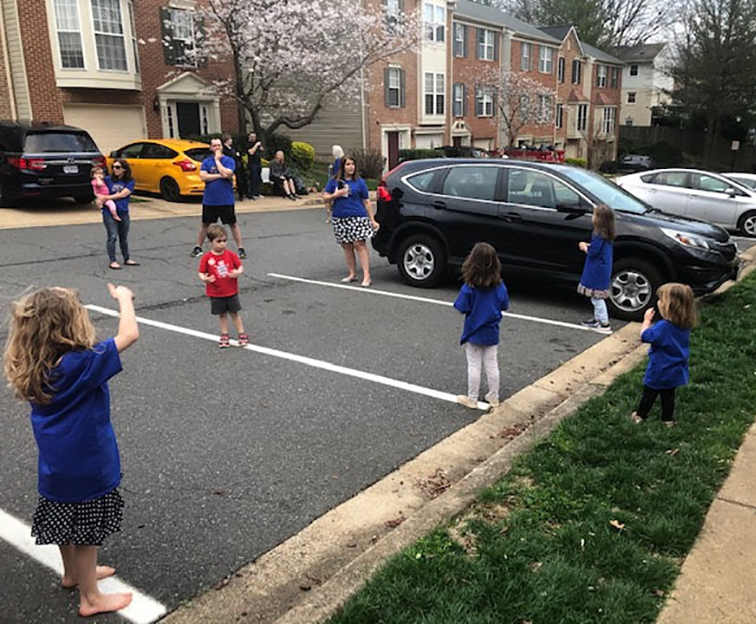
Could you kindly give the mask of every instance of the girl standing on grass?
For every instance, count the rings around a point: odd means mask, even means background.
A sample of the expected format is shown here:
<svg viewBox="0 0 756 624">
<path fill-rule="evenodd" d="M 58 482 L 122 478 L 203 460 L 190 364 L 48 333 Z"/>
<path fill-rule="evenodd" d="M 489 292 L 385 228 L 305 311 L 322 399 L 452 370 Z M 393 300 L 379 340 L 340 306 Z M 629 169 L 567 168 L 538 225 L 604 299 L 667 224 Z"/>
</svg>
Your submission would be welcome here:
<svg viewBox="0 0 756 624">
<path fill-rule="evenodd" d="M 658 302 L 657 306 L 662 320 L 652 325 L 655 314 L 654 308 L 650 308 L 646 311 L 641 329 L 641 340 L 651 345 L 649 352 L 649 361 L 644 378 L 643 394 L 636 412 L 632 413 L 632 420 L 636 423 L 642 423 L 655 402 L 657 395 L 661 395 L 662 420 L 668 427 L 675 426 L 674 413 L 676 387 L 686 385 L 689 379 L 689 371 L 688 367 L 690 331 L 697 324 L 697 314 L 695 298 L 692 290 L 689 286 L 677 283 L 669 283 L 660 287 L 657 292 Z"/>
<path fill-rule="evenodd" d="M 63 588 L 78 586 L 80 595 L 79 615 L 86 617 L 99 613 L 117 611 L 126 607 L 133 599 L 130 593 L 102 594 L 96 582 L 115 573 L 114 568 L 97 565 L 97 548 L 109 534 L 120 530 L 123 502 L 118 487 L 121 477 L 119 452 L 110 418 L 108 380 L 122 370 L 119 354 L 139 339 L 132 293 L 127 287 L 108 284 L 111 296 L 118 301 L 121 313 L 118 334 L 112 338 L 96 344 L 94 327 L 76 292 L 65 288 L 47 288 L 29 294 L 13 304 L 10 333 L 5 352 L 5 374 L 16 396 L 31 403 L 31 421 L 38 448 L 38 480 L 39 502 L 34 516 L 32 532 L 37 544 L 57 544 L 63 560 Z"/>
<path fill-rule="evenodd" d="M 501 311 L 509 308 L 508 292 L 501 276 L 501 265 L 495 249 L 489 243 L 479 242 L 474 247 L 462 265 L 462 275 L 464 283 L 454 304 L 455 309 L 466 315 L 460 344 L 465 344 L 468 367 L 468 394 L 456 397 L 459 403 L 472 409 L 477 408 L 481 377 L 481 367 L 485 368 L 489 392 L 485 396 L 486 402 L 495 407 L 499 405 L 499 371 L 497 353 L 499 338 L 499 327 L 502 317 Z"/>
<path fill-rule="evenodd" d="M 586 254 L 583 272 L 577 290 L 579 294 L 589 297 L 594 309 L 594 317 L 582 323 L 583 326 L 608 334 L 612 332 L 605 300 L 611 295 L 610 284 L 613 260 L 613 242 L 616 236 L 615 219 L 613 211 L 607 205 L 599 204 L 594 209 L 592 217 L 593 230 L 590 243 L 580 242 L 579 249 Z"/>
</svg>

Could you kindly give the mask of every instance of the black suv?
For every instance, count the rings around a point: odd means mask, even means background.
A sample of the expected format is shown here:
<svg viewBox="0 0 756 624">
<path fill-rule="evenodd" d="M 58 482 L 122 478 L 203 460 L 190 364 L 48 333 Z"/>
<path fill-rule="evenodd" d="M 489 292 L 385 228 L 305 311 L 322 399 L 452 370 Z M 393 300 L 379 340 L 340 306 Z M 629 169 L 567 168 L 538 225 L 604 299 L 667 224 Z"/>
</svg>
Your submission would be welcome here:
<svg viewBox="0 0 756 624">
<path fill-rule="evenodd" d="M 655 210 L 597 174 L 576 167 L 511 160 L 432 159 L 406 162 L 387 174 L 378 188 L 376 217 L 381 226 L 372 242 L 375 249 L 398 267 L 401 277 L 411 285 L 430 288 L 439 282 L 448 266 L 459 266 L 477 240 L 490 242 L 498 251 L 504 267 L 520 268 L 578 281 L 585 258 L 577 243 L 590 240 L 592 208 L 602 202 L 615 210 L 617 227 L 610 304 L 613 316 L 623 319 L 638 319 L 653 302 L 655 291 L 665 280 L 689 283 L 697 294 L 709 293 L 727 280 L 737 276 L 739 265 L 736 246 L 724 229 L 708 223 L 675 216 Z"/>
<path fill-rule="evenodd" d="M 11 122 L 0 122 L 0 207 L 11 205 L 24 198 L 39 198 L 48 199 L 71 196 L 78 202 L 87 202 L 93 199 L 90 177 L 90 170 L 94 164 L 105 166 L 105 159 L 88 133 L 81 129 L 65 125 L 27 124 Z"/>
</svg>

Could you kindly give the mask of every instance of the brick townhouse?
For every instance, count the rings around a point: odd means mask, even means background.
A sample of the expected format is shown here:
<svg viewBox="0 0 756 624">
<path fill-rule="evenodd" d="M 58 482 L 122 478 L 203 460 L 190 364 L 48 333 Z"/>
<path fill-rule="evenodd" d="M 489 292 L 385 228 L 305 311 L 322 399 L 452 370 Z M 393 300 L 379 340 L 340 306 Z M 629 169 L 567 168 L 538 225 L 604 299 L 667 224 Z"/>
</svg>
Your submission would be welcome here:
<svg viewBox="0 0 756 624">
<path fill-rule="evenodd" d="M 237 108 L 233 101 L 210 94 L 207 88 L 214 76 L 234 76 L 230 60 L 211 61 L 190 53 L 193 43 L 201 33 L 202 23 L 191 0 L 0 0 L 0 87 L 0 113 L 2 117 L 70 124 L 88 129 L 102 151 L 106 152 L 134 139 L 184 136 L 238 128 Z"/>
</svg>

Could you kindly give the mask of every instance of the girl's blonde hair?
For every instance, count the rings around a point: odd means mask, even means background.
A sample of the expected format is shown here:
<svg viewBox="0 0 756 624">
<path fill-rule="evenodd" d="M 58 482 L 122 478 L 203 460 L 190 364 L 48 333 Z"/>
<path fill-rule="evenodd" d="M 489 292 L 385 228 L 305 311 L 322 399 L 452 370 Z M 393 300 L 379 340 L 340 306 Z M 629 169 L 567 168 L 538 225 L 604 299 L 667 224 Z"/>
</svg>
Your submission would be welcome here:
<svg viewBox="0 0 756 624">
<path fill-rule="evenodd" d="M 18 398 L 42 405 L 48 404 L 53 397 L 55 380 L 50 378 L 52 371 L 62 356 L 69 351 L 85 350 L 95 345 L 95 329 L 86 310 L 80 302 L 75 291 L 61 288 L 47 288 L 30 293 L 12 304 L 10 333 L 6 346 L 4 358 L 4 367 L 6 378 Z"/>
<path fill-rule="evenodd" d="M 616 237 L 615 215 L 611 208 L 604 204 L 598 204 L 594 209 L 593 213 L 595 220 L 594 232 L 607 241 L 613 241 Z"/>
<path fill-rule="evenodd" d="M 689 329 L 693 328 L 698 322 L 697 306 L 694 294 L 690 286 L 678 283 L 668 283 L 661 286 L 657 291 L 657 297 L 659 301 L 659 306 L 660 313 L 664 307 L 662 315 L 665 319 L 682 328 Z"/>
<path fill-rule="evenodd" d="M 479 290 L 487 290 L 495 287 L 502 283 L 501 270 L 501 264 L 495 249 L 490 244 L 483 242 L 477 242 L 467 257 L 462 266 L 462 276 L 465 282 L 472 287 Z"/>
</svg>

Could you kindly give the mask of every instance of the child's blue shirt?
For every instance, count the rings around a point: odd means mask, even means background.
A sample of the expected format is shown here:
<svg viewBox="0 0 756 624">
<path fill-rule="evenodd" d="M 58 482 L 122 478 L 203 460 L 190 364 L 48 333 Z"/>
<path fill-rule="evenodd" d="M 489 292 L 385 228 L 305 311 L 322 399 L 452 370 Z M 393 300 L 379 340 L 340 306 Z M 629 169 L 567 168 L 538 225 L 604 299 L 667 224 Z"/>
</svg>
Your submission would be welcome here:
<svg viewBox="0 0 756 624">
<path fill-rule="evenodd" d="M 610 285 L 613 260 L 613 243 L 594 233 L 591 238 L 585 261 L 580 283 L 584 287 L 594 290 L 608 290 Z"/>
<path fill-rule="evenodd" d="M 69 352 L 62 356 L 60 363 L 53 369 L 50 381 L 53 397 L 48 405 L 32 404 L 31 422 L 39 451 L 38 466 L 38 491 L 43 497 L 56 502 L 81 502 L 101 497 L 117 487 L 121 476 L 119 452 L 110 419 L 110 402 L 107 381 L 122 370 L 121 360 L 113 338 L 86 350 Z"/>
<path fill-rule="evenodd" d="M 467 284 L 463 285 L 454 303 L 454 307 L 460 312 L 466 315 L 460 344 L 469 343 L 487 346 L 499 344 L 499 326 L 502 316 L 501 311 L 509 308 L 508 292 L 505 285 L 502 283 L 494 288 L 486 290 L 478 290 Z"/>
<path fill-rule="evenodd" d="M 643 384 L 651 388 L 657 390 L 671 389 L 688 383 L 689 377 L 688 361 L 690 353 L 689 344 L 691 330 L 682 328 L 667 320 L 661 320 L 650 327 L 641 334 L 641 341 L 652 345 L 649 350 L 649 361 L 645 374 Z"/>
</svg>

